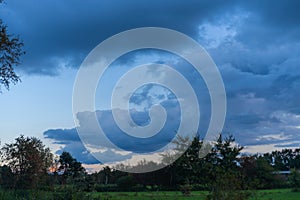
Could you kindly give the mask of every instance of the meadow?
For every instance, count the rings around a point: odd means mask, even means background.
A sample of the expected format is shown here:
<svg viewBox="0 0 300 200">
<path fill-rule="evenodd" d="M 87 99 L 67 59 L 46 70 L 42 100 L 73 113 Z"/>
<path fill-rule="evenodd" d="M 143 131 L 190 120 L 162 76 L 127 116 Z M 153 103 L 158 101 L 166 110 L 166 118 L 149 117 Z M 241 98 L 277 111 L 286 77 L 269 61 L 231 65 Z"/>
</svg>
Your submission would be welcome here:
<svg viewBox="0 0 300 200">
<path fill-rule="evenodd" d="M 132 200 L 130 199 L 139 200 L 205 200 L 209 192 L 203 191 L 195 191 L 190 194 L 192 195 L 186 196 L 182 195 L 182 193 L 178 191 L 179 192 L 124 192 L 102 193 L 93 193 L 94 197 L 101 199 L 116 200 Z M 291 189 L 274 189 L 272 190 L 257 190 L 251 192 L 251 200 L 300 200 L 300 192 L 291 192 Z"/>
<path fill-rule="evenodd" d="M 31 199 L 35 200 L 41 199 L 58 200 L 62 199 L 69 200 L 86 200 L 84 199 L 93 200 L 205 200 L 208 194 L 208 191 L 194 191 L 188 196 L 183 195 L 180 191 L 168 191 L 146 192 L 100 192 L 78 193 L 71 193 L 69 192 L 57 193 L 42 191 L 10 191 L 12 192 L 4 191 L 0 191 L 0 200 L 12 200 Z M 272 190 L 259 190 L 251 191 L 251 200 L 300 200 L 300 192 L 292 192 L 291 189 L 274 189 Z"/>
</svg>

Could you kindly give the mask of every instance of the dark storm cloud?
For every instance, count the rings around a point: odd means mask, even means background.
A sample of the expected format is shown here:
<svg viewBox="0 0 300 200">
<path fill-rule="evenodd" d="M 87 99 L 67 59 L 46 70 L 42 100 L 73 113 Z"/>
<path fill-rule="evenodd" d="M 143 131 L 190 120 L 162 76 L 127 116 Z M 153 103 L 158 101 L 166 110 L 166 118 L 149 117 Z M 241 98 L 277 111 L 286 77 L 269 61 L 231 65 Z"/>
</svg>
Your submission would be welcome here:
<svg viewBox="0 0 300 200">
<path fill-rule="evenodd" d="M 51 129 L 44 132 L 43 134 L 46 139 L 50 139 L 55 144 L 59 144 L 63 146 L 58 150 L 55 153 L 59 155 L 64 151 L 69 152 L 79 161 L 85 164 L 97 164 L 102 163 L 98 160 L 86 149 L 81 140 L 76 129 L 72 128 L 73 129 Z M 109 149 L 106 150 L 102 152 L 98 152 L 103 158 L 103 162 L 108 162 L 110 161 L 123 160 L 130 157 L 128 156 L 121 155 L 119 154 L 114 152 Z"/>
<path fill-rule="evenodd" d="M 243 145 L 270 144 L 287 145 L 282 143 L 294 141 L 299 141 L 300 137 L 299 124 L 300 124 L 299 115 L 300 106 L 299 101 L 300 96 L 299 89 L 300 61 L 299 57 L 300 47 L 300 13 L 298 12 L 299 2 L 275 2 L 274 6 L 270 1 L 265 1 L 261 4 L 255 1 L 248 2 L 244 1 L 239 4 L 240 9 L 227 15 L 222 18 L 217 18 L 208 22 L 201 27 L 204 32 L 200 33 L 200 41 L 205 44 L 209 52 L 219 67 L 223 77 L 226 89 L 228 102 L 227 117 L 224 131 L 232 133 L 237 137 L 237 141 Z M 211 34 L 210 30 L 223 32 L 223 37 L 220 39 L 216 36 L 217 42 L 205 35 L 205 31 Z M 263 135 L 271 137 L 260 137 Z M 210 38 L 212 41 L 207 42 Z"/>
<path fill-rule="evenodd" d="M 172 102 L 168 103 L 165 100 L 162 104 L 168 111 L 168 117 L 162 130 L 156 135 L 148 138 L 142 139 L 130 136 L 121 131 L 118 127 L 113 117 L 111 110 L 96 111 L 97 118 L 105 134 L 106 135 L 101 135 L 89 122 L 93 121 L 94 112 L 83 112 L 78 114 L 78 119 L 81 125 L 76 129 L 51 129 L 44 132 L 43 134 L 46 139 L 50 139 L 54 144 L 60 144 L 63 146 L 56 153 L 60 154 L 63 151 L 68 151 L 81 162 L 88 164 L 104 163 L 120 161 L 131 158 L 133 153 L 150 152 L 155 151 L 163 147 L 171 141 L 175 137 L 176 133 L 175 131 L 178 129 L 179 119 L 176 119 L 176 116 L 179 116 L 178 105 Z M 149 113 L 145 111 L 141 112 L 135 110 L 131 110 L 131 116 L 135 123 L 139 125 L 147 125 L 149 120 Z M 94 154 L 101 158 L 98 162 L 89 151 L 84 147 L 83 142 L 93 149 Z M 117 148 L 132 152 L 132 153 L 124 155 L 112 150 L 122 151 Z M 112 147 L 110 143 L 116 144 L 117 149 Z M 119 110 L 119 114 L 127 111 Z M 80 130 L 81 139 L 78 134 Z M 108 137 L 110 142 L 106 142 Z"/>
<path fill-rule="evenodd" d="M 80 140 L 80 139 L 75 128 L 71 129 L 50 129 L 46 131 L 43 133 L 44 137 L 48 139 L 52 139 L 58 144 L 68 144 L 72 142 L 76 142 Z"/>
<path fill-rule="evenodd" d="M 39 3 L 31 0 L 25 2 L 11 1 L 5 5 L 1 5 L 1 16 L 7 23 L 12 31 L 21 35 L 24 40 L 27 53 L 24 57 L 22 68 L 25 72 L 55 75 L 61 67 L 78 67 L 88 52 L 103 40 L 119 32 L 133 28 L 148 26 L 159 26 L 179 30 L 197 39 L 199 25 L 205 22 L 213 22 L 220 18 L 238 13 L 246 13 L 249 17 L 244 25 L 240 26 L 236 39 L 245 45 L 256 51 L 267 46 L 277 46 L 297 39 L 299 35 L 299 22 L 300 18 L 298 10 L 299 6 L 299 1 L 263 1 L 225 1 L 190 1 L 170 0 L 162 2 L 158 0 L 145 3 L 141 1 L 60 1 L 56 0 Z M 259 74 L 269 74 L 269 63 L 259 59 L 255 59 L 246 52 L 232 52 L 228 54 L 221 52 L 228 60 L 233 59 L 232 65 L 240 69 L 244 72 L 251 72 Z M 281 61 L 287 57 L 275 59 Z"/>
<path fill-rule="evenodd" d="M 13 31 L 20 34 L 24 40 L 27 54 L 24 58 L 22 68 L 25 72 L 32 73 L 39 73 L 51 75 L 55 75 L 60 67 L 79 67 L 80 63 L 90 50 L 102 41 L 107 38 L 122 31 L 134 28 L 148 26 L 160 26 L 177 30 L 193 35 L 197 33 L 197 25 L 204 19 L 208 17 L 212 17 L 213 13 L 218 13 L 224 9 L 230 8 L 224 2 L 218 1 L 193 1 L 185 2 L 177 0 L 173 1 L 170 0 L 162 2 L 158 0 L 145 3 L 141 1 L 63 1 L 56 0 L 40 2 L 41 3 L 31 0 L 25 2 L 21 1 L 9 1 L 6 6 L 2 6 L 2 17 Z"/>
<path fill-rule="evenodd" d="M 293 30 L 299 30 L 299 26 L 295 26 L 300 23 L 300 14 L 299 12 L 300 2 L 296 0 L 292 1 L 279 1 L 275 2 L 270 0 L 268 1 L 263 1 L 263 2 L 256 0 L 258 1 L 244 1 L 243 3 L 248 10 L 252 11 L 257 13 L 257 18 L 260 19 L 261 23 L 265 24 L 265 30 L 267 30 L 271 28 L 278 30 L 285 31 L 288 29 Z"/>
<path fill-rule="evenodd" d="M 157 26 L 175 29 L 191 36 L 207 49 L 219 68 L 223 78 L 226 90 L 228 103 L 227 116 L 224 132 L 233 133 L 242 145 L 266 144 L 287 145 L 282 143 L 300 140 L 299 118 L 300 110 L 299 100 L 300 76 L 300 61 L 299 57 L 300 47 L 300 22 L 299 1 L 181 1 L 161 1 L 157 0 L 145 3 L 141 1 L 55 1 L 45 2 L 34 10 L 33 1 L 20 2 L 10 1 L 4 10 L 3 18 L 15 32 L 20 33 L 28 50 L 22 66 L 27 73 L 39 73 L 51 75 L 55 75 L 60 67 L 66 66 L 78 68 L 82 60 L 92 48 L 108 37 L 125 30 L 132 28 L 148 26 Z M 57 143 L 68 144 L 64 138 L 69 138 L 66 130 L 47 132 L 47 137 L 55 139 Z M 131 100 L 136 104 L 141 104 L 151 88 L 145 88 L 142 92 L 133 96 Z M 139 64 L 144 59 L 139 59 L 139 55 L 135 55 L 134 59 L 119 60 L 118 65 L 127 65 L 128 61 Z M 198 84 L 197 79 L 186 70 L 182 70 L 194 85 Z M 144 120 L 148 119 L 148 115 L 143 114 L 137 117 Z M 111 122 L 107 119 L 103 119 L 108 127 Z M 182 68 L 183 63 L 179 63 L 175 68 Z M 62 132 L 64 136 L 58 136 L 58 132 Z M 149 53 L 150 57 L 156 53 Z M 210 109 L 209 105 L 203 109 Z M 145 54 L 140 56 L 145 58 Z"/>
<path fill-rule="evenodd" d="M 44 132 L 43 134 L 46 139 L 50 139 L 55 144 L 60 144 L 64 146 L 59 149 L 59 150 L 54 153 L 56 153 L 60 155 L 63 151 L 65 151 L 69 152 L 79 161 L 86 164 L 97 164 L 100 162 L 94 158 L 86 149 L 82 143 L 76 129 L 72 128 L 73 129 L 51 129 Z"/>
</svg>

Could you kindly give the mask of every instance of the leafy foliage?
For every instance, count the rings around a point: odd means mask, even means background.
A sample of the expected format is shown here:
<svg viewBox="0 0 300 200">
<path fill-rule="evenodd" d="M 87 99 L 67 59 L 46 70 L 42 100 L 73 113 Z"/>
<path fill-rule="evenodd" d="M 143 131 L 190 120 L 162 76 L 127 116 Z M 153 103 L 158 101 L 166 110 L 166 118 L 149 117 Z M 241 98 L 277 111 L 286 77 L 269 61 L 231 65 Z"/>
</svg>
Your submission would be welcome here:
<svg viewBox="0 0 300 200">
<path fill-rule="evenodd" d="M 206 146 L 212 149 L 206 157 L 201 158 L 199 152 L 203 147 L 203 142 L 197 136 L 191 140 L 188 138 L 178 138 L 175 144 L 177 152 L 182 154 L 175 162 L 172 162 L 172 154 L 166 154 L 163 158 L 165 164 L 171 164 L 159 170 L 146 173 L 128 173 L 116 170 L 107 166 L 98 172 L 87 174 L 82 164 L 75 159 L 69 152 L 63 152 L 54 164 L 52 160 L 52 155 L 49 150 L 36 138 L 25 137 L 21 135 L 14 143 L 4 145 L 1 150 L 2 165 L 0 168 L 0 180 L 1 188 L 7 190 L 16 189 L 21 192 L 19 196 L 26 198 L 26 192 L 30 188 L 53 192 L 50 196 L 54 195 L 58 199 L 72 199 L 79 196 L 83 199 L 86 198 L 85 192 L 100 191 L 98 192 L 139 191 L 180 190 L 183 195 L 193 196 L 192 190 L 202 190 L 209 191 L 205 196 L 209 199 L 248 199 L 255 194 L 252 190 L 284 187 L 291 186 L 295 192 L 299 187 L 299 173 L 297 168 L 299 160 L 299 149 L 277 151 L 261 155 L 246 155 L 241 153 L 242 147 L 236 144 L 233 135 L 223 139 L 221 136 L 216 143 Z M 136 169 L 159 166 L 158 164 L 144 160 L 131 168 Z M 288 179 L 286 175 L 281 175 L 277 169 L 291 169 L 291 165 L 295 167 Z M 47 173 L 48 166 L 51 166 L 51 173 Z M 182 151 L 187 147 L 187 151 Z M 39 194 L 29 194 L 30 196 Z"/>
<path fill-rule="evenodd" d="M 16 138 L 14 143 L 9 144 L 5 144 L 1 149 L 1 156 L 2 162 L 6 164 L 14 174 L 16 176 L 15 183 L 17 187 L 33 188 L 37 186 L 38 183 L 41 179 L 46 173 L 48 169 L 53 163 L 53 156 L 49 148 L 46 148 L 40 140 L 34 137 L 24 137 L 22 134 L 20 137 Z"/>
<path fill-rule="evenodd" d="M 292 169 L 291 172 L 289 179 L 290 184 L 292 188 L 293 193 L 294 192 L 296 192 L 300 191 L 300 175 L 299 171 L 295 170 L 297 169 Z"/>
<path fill-rule="evenodd" d="M 0 93 L 1 91 L 1 85 L 2 85 L 7 89 L 9 89 L 10 83 L 15 84 L 20 81 L 20 80 L 19 76 L 15 73 L 14 67 L 20 64 L 20 57 L 25 53 L 22 48 L 24 44 L 23 43 L 19 38 L 19 37 L 9 34 L 7 30 L 7 26 L 3 23 L 1 19 L 0 20 Z"/>
<path fill-rule="evenodd" d="M 210 195 L 207 197 L 210 199 L 243 199 L 247 199 L 247 194 L 241 191 L 243 186 L 243 178 L 242 174 L 240 170 L 239 156 L 241 151 L 243 147 L 234 144 L 235 138 L 231 135 L 223 140 L 222 135 L 221 134 L 211 152 L 207 157 L 208 162 L 210 166 L 207 172 L 209 175 L 208 181 L 210 189 Z"/>
<path fill-rule="evenodd" d="M 69 152 L 64 152 L 60 155 L 59 164 L 60 162 L 60 166 L 59 170 L 62 170 L 65 175 L 69 176 L 76 177 L 85 172 L 85 169 L 83 168 L 81 163 L 79 162 L 74 158 L 73 158 Z"/>
</svg>

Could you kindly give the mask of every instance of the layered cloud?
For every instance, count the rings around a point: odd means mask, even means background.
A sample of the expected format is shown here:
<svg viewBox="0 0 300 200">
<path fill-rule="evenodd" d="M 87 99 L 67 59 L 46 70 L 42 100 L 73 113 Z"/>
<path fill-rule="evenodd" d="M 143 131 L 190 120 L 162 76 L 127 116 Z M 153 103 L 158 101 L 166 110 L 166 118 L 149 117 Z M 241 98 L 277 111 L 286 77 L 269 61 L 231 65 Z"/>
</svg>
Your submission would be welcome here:
<svg viewBox="0 0 300 200">
<path fill-rule="evenodd" d="M 63 151 L 68 151 L 75 155 L 78 160 L 86 164 L 107 163 L 113 163 L 133 158 L 134 155 L 145 154 L 158 151 L 172 141 L 176 136 L 176 131 L 181 120 L 175 118 L 181 115 L 178 105 L 171 103 L 165 103 L 166 108 L 168 111 L 168 119 L 166 119 L 165 126 L 154 136 L 145 138 L 133 137 L 123 132 L 118 126 L 115 121 L 111 110 L 107 110 L 92 112 L 86 112 L 78 113 L 79 127 L 71 129 L 52 129 L 44 132 L 44 137 L 52 140 L 53 143 L 61 145 L 62 148 L 57 151 L 58 155 Z M 143 125 L 151 123 L 148 112 L 142 111 L 131 110 L 130 113 L 134 122 L 137 126 Z M 117 110 L 117 115 L 124 116 L 128 111 L 126 110 Z M 122 123 L 130 123 L 127 118 L 123 118 L 124 122 Z M 154 118 L 159 118 L 159 115 L 154 113 Z M 103 132 L 98 131 L 100 125 L 103 131 Z M 97 124 L 94 123 L 96 116 Z M 157 125 L 153 124 L 154 128 Z"/>
<path fill-rule="evenodd" d="M 186 3 L 178 0 L 174 1 L 166 1 L 162 3 L 158 0 L 147 3 L 132 0 L 130 1 L 90 1 L 86 2 L 78 0 L 72 1 L 45 1 L 36 5 L 36 1 L 30 0 L 26 2 L 12 1 L 1 7 L 1 17 L 9 26 L 14 33 L 20 33 L 26 46 L 27 53 L 24 57 L 23 65 L 21 69 L 25 72 L 52 75 L 58 75 L 60 67 L 73 67 L 78 68 L 89 51 L 105 39 L 120 32 L 133 28 L 149 26 L 154 26 L 170 28 L 192 34 L 198 30 L 194 25 L 200 22 L 205 18 L 209 17 L 223 8 L 229 8 L 229 4 L 197 1 L 193 1 Z"/>
<path fill-rule="evenodd" d="M 67 67 L 78 68 L 86 55 L 98 44 L 107 38 L 122 31 L 137 27 L 154 26 L 169 28 L 180 31 L 192 37 L 204 46 L 216 63 L 221 73 L 225 85 L 227 96 L 227 114 L 224 133 L 232 133 L 240 144 L 252 147 L 251 151 L 261 151 L 259 145 L 263 145 L 267 148 L 299 147 L 300 135 L 300 106 L 299 101 L 300 73 L 299 69 L 300 61 L 299 57 L 300 47 L 300 24 L 299 1 L 278 2 L 270 1 L 232 1 L 228 2 L 216 1 L 162 1 L 157 0 L 146 3 L 138 1 L 91 1 L 87 2 L 79 1 L 47 1 L 42 3 L 36 8 L 36 2 L 30 0 L 25 2 L 9 1 L 6 6 L 1 5 L 1 17 L 9 26 L 11 32 L 19 33 L 24 41 L 27 53 L 20 69 L 28 74 L 58 75 L 61 68 Z M 200 103 L 201 112 L 200 133 L 205 132 L 210 118 L 210 103 L 207 90 L 203 81 L 184 61 L 161 52 L 148 51 L 121 58 L 115 64 L 115 79 L 122 76 L 121 72 L 128 70 L 129 66 L 137 65 L 149 62 L 169 64 L 188 78 L 195 90 L 200 91 L 196 94 Z M 44 136 L 63 146 L 62 150 L 72 151 L 80 161 L 87 163 L 97 163 L 81 142 L 75 127 L 74 129 L 56 129 L 45 131 Z M 131 106 L 136 109 L 133 119 L 140 125 L 147 124 L 148 115 L 138 111 L 162 100 L 166 100 L 166 94 L 152 95 L 158 90 L 153 90 L 152 86 L 147 86 L 131 97 Z M 109 115 L 111 110 L 103 110 L 95 112 L 107 129 L 114 126 L 114 121 Z M 123 155 L 113 151 L 103 144 L 103 150 L 98 152 L 103 155 L 103 159 L 107 161 L 114 155 L 119 156 L 119 160 L 131 158 L 132 154 Z M 134 152 L 134 144 L 128 142 L 124 148 Z M 81 121 L 88 120 L 88 113 L 81 113 Z M 113 129 L 109 131 L 115 137 L 118 131 Z M 174 130 L 174 124 L 167 127 L 168 131 Z M 165 103 L 169 109 L 172 105 L 170 101 Z M 150 73 L 161 74 L 153 69 Z M 110 75 L 107 79 L 113 80 Z"/>
</svg>

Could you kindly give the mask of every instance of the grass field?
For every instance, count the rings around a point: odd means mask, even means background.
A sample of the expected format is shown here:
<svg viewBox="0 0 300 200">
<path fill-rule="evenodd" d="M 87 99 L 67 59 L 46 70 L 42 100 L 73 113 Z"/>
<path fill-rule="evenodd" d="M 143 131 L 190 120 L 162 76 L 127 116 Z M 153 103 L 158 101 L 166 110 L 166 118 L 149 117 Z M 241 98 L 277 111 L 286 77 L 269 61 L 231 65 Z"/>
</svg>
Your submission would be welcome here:
<svg viewBox="0 0 300 200">
<path fill-rule="evenodd" d="M 291 192 L 291 189 L 275 189 L 273 190 L 261 190 L 256 192 L 256 198 L 252 198 L 254 199 L 263 200 L 300 200 L 300 192 Z"/>
<path fill-rule="evenodd" d="M 208 193 L 206 192 L 200 191 L 196 191 L 198 192 L 194 192 L 189 196 L 185 196 L 180 193 L 182 192 L 122 192 L 100 193 L 93 193 L 94 197 L 100 198 L 98 199 L 117 200 L 132 200 L 130 199 L 139 200 L 201 200 L 205 200 Z M 253 197 L 250 199 L 257 200 L 300 200 L 300 192 L 293 192 L 292 193 L 290 189 L 278 189 L 274 190 L 264 190 L 254 191 L 253 193 Z"/>
<path fill-rule="evenodd" d="M 96 196 L 100 195 L 100 199 L 117 200 L 128 200 L 132 199 L 137 200 L 182 200 L 187 199 L 191 200 L 196 199 L 205 199 L 205 198 L 208 193 L 206 192 L 193 192 L 191 196 L 185 196 L 180 192 L 115 192 L 111 193 L 101 193 L 95 194 Z"/>
<path fill-rule="evenodd" d="M 55 193 L 43 191 L 33 191 L 29 192 L 29 195 L 24 195 L 25 193 L 17 195 L 16 196 L 16 192 L 10 191 L 0 191 L 0 200 L 16 200 L 31 199 L 36 200 L 43 199 L 52 200 L 56 199 L 63 200 L 67 199 L 78 200 L 86 200 L 84 199 L 93 200 L 149 200 L 205 200 L 209 192 L 203 191 L 198 191 L 192 192 L 191 196 L 184 196 L 180 191 L 174 192 L 162 192 L 164 191 L 156 192 L 102 192 L 80 193 L 71 193 L 67 192 L 59 193 Z M 276 189 L 272 190 L 260 190 L 251 192 L 251 200 L 300 200 L 300 192 L 291 192 L 291 189 Z"/>
</svg>

